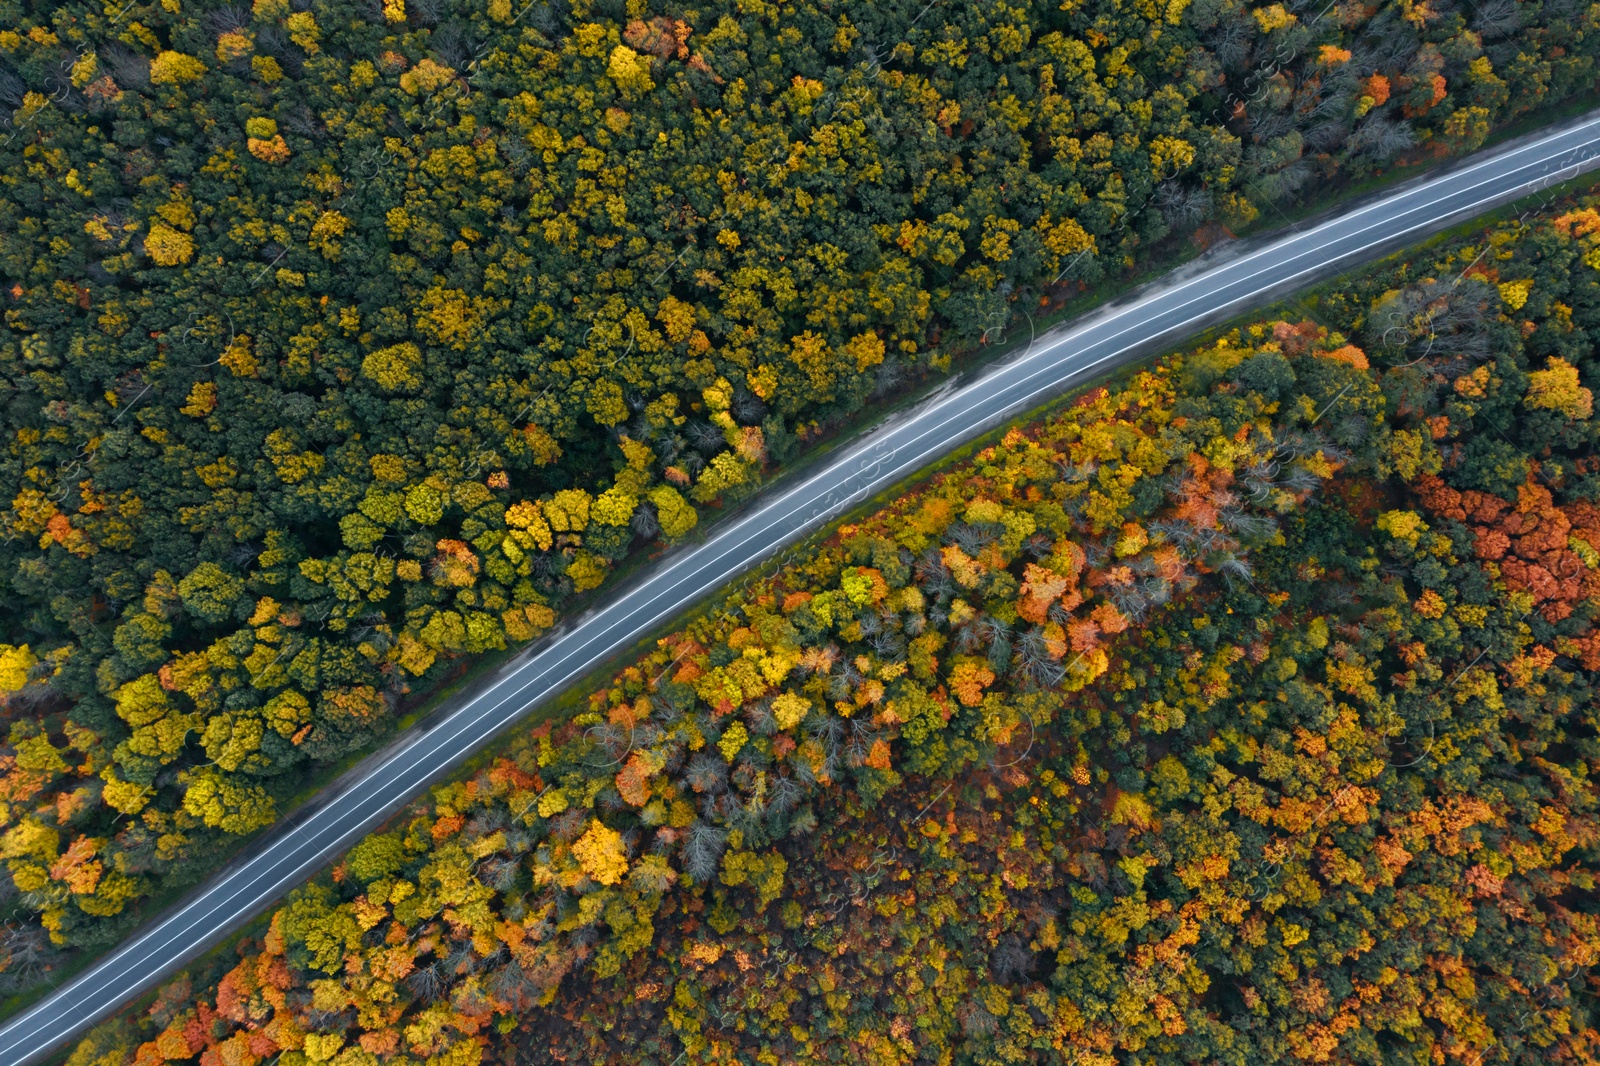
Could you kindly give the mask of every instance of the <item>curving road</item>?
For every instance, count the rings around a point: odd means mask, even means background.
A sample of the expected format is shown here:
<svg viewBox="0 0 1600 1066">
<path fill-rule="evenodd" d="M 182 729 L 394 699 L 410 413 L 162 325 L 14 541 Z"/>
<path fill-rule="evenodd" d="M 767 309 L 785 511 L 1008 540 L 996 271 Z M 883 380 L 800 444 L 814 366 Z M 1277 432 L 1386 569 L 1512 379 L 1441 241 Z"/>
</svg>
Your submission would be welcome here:
<svg viewBox="0 0 1600 1066">
<path fill-rule="evenodd" d="M 948 386 L 837 451 L 779 481 L 739 512 L 713 527 L 700 543 L 675 550 L 635 581 L 518 656 L 454 706 L 443 709 L 368 758 L 252 846 L 250 853 L 63 987 L 0 1027 L 0 1063 L 17 1066 L 36 1061 L 191 960 L 266 907 L 538 704 L 739 575 L 853 506 L 985 432 L 1064 391 L 1201 329 L 1491 208 L 1551 187 L 1600 165 L 1600 111 L 1478 156 L 1289 233 L 1220 249 L 1126 299 L 1030 340 L 1026 352 Z"/>
</svg>

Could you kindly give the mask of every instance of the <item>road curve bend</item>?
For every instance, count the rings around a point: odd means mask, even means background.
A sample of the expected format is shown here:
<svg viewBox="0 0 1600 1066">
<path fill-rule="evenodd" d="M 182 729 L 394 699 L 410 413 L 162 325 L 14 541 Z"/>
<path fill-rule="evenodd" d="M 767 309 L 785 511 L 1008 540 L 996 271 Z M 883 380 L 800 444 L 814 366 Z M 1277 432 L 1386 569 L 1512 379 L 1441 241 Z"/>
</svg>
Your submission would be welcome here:
<svg viewBox="0 0 1600 1066">
<path fill-rule="evenodd" d="M 453 706 L 437 712 L 362 762 L 252 845 L 250 851 L 78 976 L 0 1027 L 0 1063 L 17 1066 L 35 1062 L 148 989 L 255 916 L 535 706 L 737 576 L 874 494 L 1007 420 L 1089 379 L 1242 312 L 1515 199 L 1534 194 L 1600 166 L 1600 111 L 1485 152 L 1309 224 L 1264 239 L 1227 245 L 1122 300 L 1031 339 L 1024 352 L 945 387 L 832 453 L 776 482 L 737 513 L 712 527 L 700 543 L 682 546 L 582 616 L 530 647 Z"/>
</svg>

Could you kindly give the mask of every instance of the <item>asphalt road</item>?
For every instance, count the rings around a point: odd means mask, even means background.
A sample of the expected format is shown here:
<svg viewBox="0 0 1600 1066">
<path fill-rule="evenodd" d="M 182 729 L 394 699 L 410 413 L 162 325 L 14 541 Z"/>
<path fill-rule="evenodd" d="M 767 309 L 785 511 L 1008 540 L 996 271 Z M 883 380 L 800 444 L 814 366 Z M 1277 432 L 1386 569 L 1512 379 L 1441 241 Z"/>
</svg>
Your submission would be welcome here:
<svg viewBox="0 0 1600 1066">
<path fill-rule="evenodd" d="M 1600 111 L 1416 180 L 1332 216 L 1261 240 L 1230 245 L 1095 313 L 1030 339 L 1027 319 L 1004 339 L 1028 344 L 1019 355 L 949 385 L 820 460 L 780 480 L 734 515 L 712 527 L 700 543 L 680 547 L 585 615 L 533 645 L 456 704 L 433 715 L 354 768 L 250 848 L 249 853 L 80 975 L 0 1028 L 0 1063 L 17 1066 L 36 1061 L 151 987 L 257 914 L 537 705 L 749 569 L 860 502 L 1007 420 L 1091 379 L 1230 317 L 1497 206 L 1546 189 L 1600 165 Z"/>
</svg>

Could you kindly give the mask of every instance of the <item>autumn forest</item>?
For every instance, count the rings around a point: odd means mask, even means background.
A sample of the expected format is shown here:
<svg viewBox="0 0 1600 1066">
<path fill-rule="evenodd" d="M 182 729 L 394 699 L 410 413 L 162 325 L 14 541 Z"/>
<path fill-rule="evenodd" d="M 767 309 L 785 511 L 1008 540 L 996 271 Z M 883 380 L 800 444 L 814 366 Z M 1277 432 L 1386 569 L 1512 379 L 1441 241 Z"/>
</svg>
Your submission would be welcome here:
<svg viewBox="0 0 1600 1066">
<path fill-rule="evenodd" d="M 1134 0 L 728 3 L 689 11 L 640 0 L 262 0 L 241 4 L 0 2 L 0 519 L 0 993 L 20 1002 L 121 939 L 457 678 L 529 643 L 875 408 L 983 359 L 1012 323 L 1108 294 L 1143 272 L 1484 144 L 1497 132 L 1595 95 L 1600 9 L 1570 0 L 1293 3 Z M 1600 462 L 1592 390 L 1600 376 L 1600 196 L 1570 191 L 1362 269 L 1031 416 L 745 582 L 418 801 L 231 943 L 81 1041 L 69 1066 L 475 1066 L 498 1063 L 1479 1063 L 1600 1061 L 1600 734 Z"/>
</svg>

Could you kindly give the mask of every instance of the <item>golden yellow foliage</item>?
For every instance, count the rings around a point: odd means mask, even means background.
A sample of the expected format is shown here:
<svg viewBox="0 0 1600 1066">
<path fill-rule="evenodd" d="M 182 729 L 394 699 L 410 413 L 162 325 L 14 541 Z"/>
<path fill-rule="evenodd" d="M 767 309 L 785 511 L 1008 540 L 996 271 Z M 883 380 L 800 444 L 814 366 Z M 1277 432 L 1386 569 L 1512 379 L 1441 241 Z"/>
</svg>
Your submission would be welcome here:
<svg viewBox="0 0 1600 1066">
<path fill-rule="evenodd" d="M 455 77 L 454 69 L 436 63 L 430 58 L 424 58 L 399 78 L 399 83 L 402 90 L 413 96 L 423 93 L 430 93 L 447 84 Z"/>
<path fill-rule="evenodd" d="M 654 88 L 655 84 L 650 75 L 650 60 L 625 45 L 619 44 L 612 49 L 608 63 L 607 74 L 623 92 L 627 98 L 636 99 Z"/>
<path fill-rule="evenodd" d="M 571 847 L 584 873 L 600 884 L 608 886 L 618 884 L 627 872 L 628 866 L 625 848 L 620 833 L 593 819 L 587 830 Z"/>
<path fill-rule="evenodd" d="M 155 263 L 161 266 L 176 266 L 189 262 L 193 256 L 193 242 L 190 236 L 163 223 L 158 222 L 152 225 L 144 240 L 145 249 Z"/>
<path fill-rule="evenodd" d="M 410 342 L 404 342 L 370 352 L 362 361 L 361 370 L 363 376 L 375 382 L 385 391 L 394 392 L 412 391 L 422 386 L 422 354 L 418 346 Z"/>
<path fill-rule="evenodd" d="M 206 68 L 203 62 L 197 58 L 180 52 L 166 50 L 158 53 L 150 66 L 150 81 L 156 85 L 175 84 L 198 80 L 206 74 Z"/>
<path fill-rule="evenodd" d="M 1550 356 L 1545 370 L 1528 372 L 1529 385 L 1525 401 L 1529 407 L 1556 411 L 1571 419 L 1587 419 L 1593 412 L 1593 392 L 1580 384 L 1577 368 L 1560 357 Z"/>
<path fill-rule="evenodd" d="M 0 693 L 14 693 L 23 689 L 27 684 L 29 671 L 38 663 L 38 659 L 32 652 L 28 644 L 15 645 L 0 644 Z"/>
</svg>

